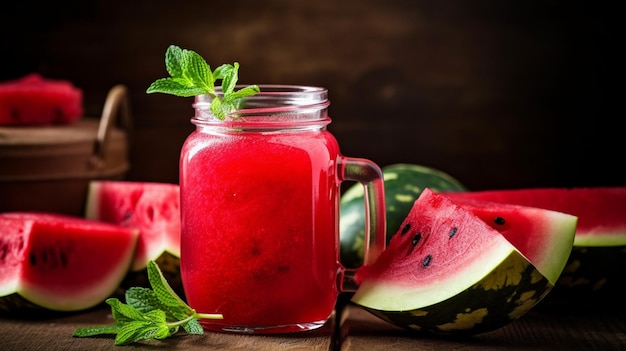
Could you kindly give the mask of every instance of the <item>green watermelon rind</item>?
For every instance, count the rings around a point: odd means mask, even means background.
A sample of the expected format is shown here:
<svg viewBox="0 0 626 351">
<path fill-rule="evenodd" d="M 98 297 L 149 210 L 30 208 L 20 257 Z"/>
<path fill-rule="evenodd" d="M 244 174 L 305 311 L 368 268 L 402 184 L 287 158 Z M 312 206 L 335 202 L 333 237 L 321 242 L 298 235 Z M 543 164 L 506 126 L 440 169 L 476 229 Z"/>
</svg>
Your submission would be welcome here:
<svg viewBox="0 0 626 351">
<path fill-rule="evenodd" d="M 376 309 L 365 306 L 365 310 L 382 319 L 397 326 L 413 331 L 438 334 L 473 335 L 488 332 L 504 326 L 517 319 L 532 309 L 547 296 L 554 286 L 521 255 L 516 252 L 512 253 L 499 265 L 478 282 L 454 296 L 433 304 L 414 309 L 398 311 Z"/>
<path fill-rule="evenodd" d="M 614 233 L 610 233 L 604 234 L 597 232 L 592 235 L 584 235 L 586 236 L 579 235 L 575 237 L 574 242 L 574 247 L 611 247 L 626 246 L 626 231 L 621 235 L 617 235 Z"/>
<path fill-rule="evenodd" d="M 382 168 L 384 179 L 386 210 L 386 240 L 388 244 L 393 234 L 395 233 L 410 210 L 414 201 L 418 198 L 422 191 L 427 187 L 434 191 L 466 191 L 467 189 L 462 183 L 447 173 L 437 169 L 421 165 L 404 163 L 398 163 L 386 166 Z M 364 190 L 360 184 L 354 184 L 343 193 L 340 199 L 340 250 L 341 261 L 346 267 L 353 268 L 359 267 L 363 261 L 363 253 L 365 229 Z"/>
</svg>

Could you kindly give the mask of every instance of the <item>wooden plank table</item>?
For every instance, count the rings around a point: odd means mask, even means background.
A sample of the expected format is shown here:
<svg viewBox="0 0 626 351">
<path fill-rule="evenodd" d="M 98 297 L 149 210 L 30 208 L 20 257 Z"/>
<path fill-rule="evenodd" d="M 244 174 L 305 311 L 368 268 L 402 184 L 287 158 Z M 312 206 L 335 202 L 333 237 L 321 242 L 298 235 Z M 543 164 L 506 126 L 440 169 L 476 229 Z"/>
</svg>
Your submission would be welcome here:
<svg viewBox="0 0 626 351">
<path fill-rule="evenodd" d="M 183 333 L 162 341 L 153 340 L 118 348 L 124 350 L 295 350 L 366 351 L 393 350 L 573 350 L 626 351 L 626 305 L 597 308 L 586 308 L 578 310 L 538 308 L 503 328 L 469 338 L 457 339 L 416 335 L 389 324 L 350 304 L 345 297 L 340 300 L 335 316 L 324 326 L 316 331 L 290 335 L 264 336 L 239 335 L 208 332 L 203 335 L 187 335 Z M 88 350 L 92 351 L 116 349 L 112 336 L 85 338 L 73 338 L 71 333 L 79 327 L 112 323 L 108 304 L 88 311 L 51 318 L 21 319 L 0 317 L 0 351 L 57 350 Z"/>
<path fill-rule="evenodd" d="M 455 339 L 451 338 L 418 336 L 396 327 L 373 316 L 361 308 L 348 305 L 340 318 L 340 332 L 341 338 L 339 342 L 341 351 L 351 351 L 364 350 L 371 351 L 394 350 L 478 350 L 482 351 L 497 350 L 574 350 L 622 351 L 626 350 L 626 308 L 609 311 L 565 311 L 533 310 L 505 327 L 469 338 Z"/>
</svg>

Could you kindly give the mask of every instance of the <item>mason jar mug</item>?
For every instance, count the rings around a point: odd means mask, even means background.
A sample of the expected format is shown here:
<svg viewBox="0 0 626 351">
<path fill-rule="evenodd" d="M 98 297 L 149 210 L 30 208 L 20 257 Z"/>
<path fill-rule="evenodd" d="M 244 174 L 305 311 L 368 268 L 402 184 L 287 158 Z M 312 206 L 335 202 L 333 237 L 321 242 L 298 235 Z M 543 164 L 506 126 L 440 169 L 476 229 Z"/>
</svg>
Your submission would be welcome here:
<svg viewBox="0 0 626 351">
<path fill-rule="evenodd" d="M 181 271 L 186 300 L 199 313 L 217 313 L 223 315 L 223 319 L 200 320 L 206 330 L 257 334 L 286 333 L 316 329 L 325 324 L 332 314 L 339 292 L 354 290 L 353 270 L 342 266 L 339 257 L 339 203 L 341 183 L 346 180 L 360 182 L 365 189 L 366 227 L 365 264 L 372 262 L 385 247 L 385 210 L 382 172 L 374 162 L 366 159 L 342 156 L 336 138 L 326 129 L 331 120 L 328 115 L 328 91 L 320 87 L 277 85 L 260 85 L 260 93 L 241 99 L 239 107 L 223 120 L 216 118 L 209 109 L 211 98 L 207 95 L 197 96 L 194 103 L 195 115 L 190 121 L 196 126 L 183 145 L 180 161 L 181 223 Z"/>
</svg>

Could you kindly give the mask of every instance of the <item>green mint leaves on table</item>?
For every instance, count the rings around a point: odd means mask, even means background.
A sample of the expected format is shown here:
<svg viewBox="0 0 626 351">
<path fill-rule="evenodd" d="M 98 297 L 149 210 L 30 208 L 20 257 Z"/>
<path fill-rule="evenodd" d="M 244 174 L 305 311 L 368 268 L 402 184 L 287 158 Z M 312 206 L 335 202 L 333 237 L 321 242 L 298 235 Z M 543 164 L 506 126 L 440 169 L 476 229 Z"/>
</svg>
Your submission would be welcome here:
<svg viewBox="0 0 626 351">
<path fill-rule="evenodd" d="M 192 50 L 182 49 L 175 45 L 169 45 L 165 57 L 166 68 L 171 77 L 158 79 L 149 86 L 146 93 L 162 93 L 185 97 L 197 96 L 207 94 L 213 98 L 210 107 L 211 112 L 220 120 L 224 120 L 230 113 L 236 109 L 238 99 L 258 93 L 261 89 L 256 85 L 249 85 L 235 92 L 238 79 L 239 65 L 236 61 L 233 65 L 224 64 L 212 71 L 204 58 Z M 222 96 L 218 96 L 215 87 L 216 80 L 221 80 Z"/>
<path fill-rule="evenodd" d="M 167 282 L 155 261 L 150 261 L 147 268 L 149 281 L 152 289 L 137 287 L 133 287 L 127 290 L 125 295 L 126 303 L 122 303 L 118 298 L 110 298 L 105 301 L 112 307 L 112 314 L 116 324 L 112 325 L 88 327 L 75 329 L 73 337 L 87 337 L 106 334 L 115 334 L 115 345 L 125 345 L 148 339 L 164 339 L 178 332 L 181 326 L 189 334 L 203 334 L 203 330 L 197 319 L 201 318 L 212 319 L 222 319 L 222 314 L 204 314 L 198 313 L 184 302 L 173 290 Z"/>
</svg>

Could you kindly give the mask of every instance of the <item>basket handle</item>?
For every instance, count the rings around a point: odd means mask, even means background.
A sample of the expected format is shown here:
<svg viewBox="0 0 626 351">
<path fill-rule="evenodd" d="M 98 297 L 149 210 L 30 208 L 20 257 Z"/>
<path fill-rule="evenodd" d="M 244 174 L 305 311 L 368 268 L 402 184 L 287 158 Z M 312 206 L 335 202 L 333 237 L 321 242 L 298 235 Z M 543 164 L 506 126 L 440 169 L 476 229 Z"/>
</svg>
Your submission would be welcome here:
<svg viewBox="0 0 626 351">
<path fill-rule="evenodd" d="M 106 98 L 100 122 L 98 129 L 94 146 L 94 153 L 92 159 L 93 165 L 99 168 L 104 166 L 105 158 L 106 146 L 109 141 L 109 133 L 118 120 L 123 128 L 130 130 L 131 124 L 130 108 L 128 98 L 127 88 L 123 85 L 118 84 L 111 88 Z"/>
</svg>

